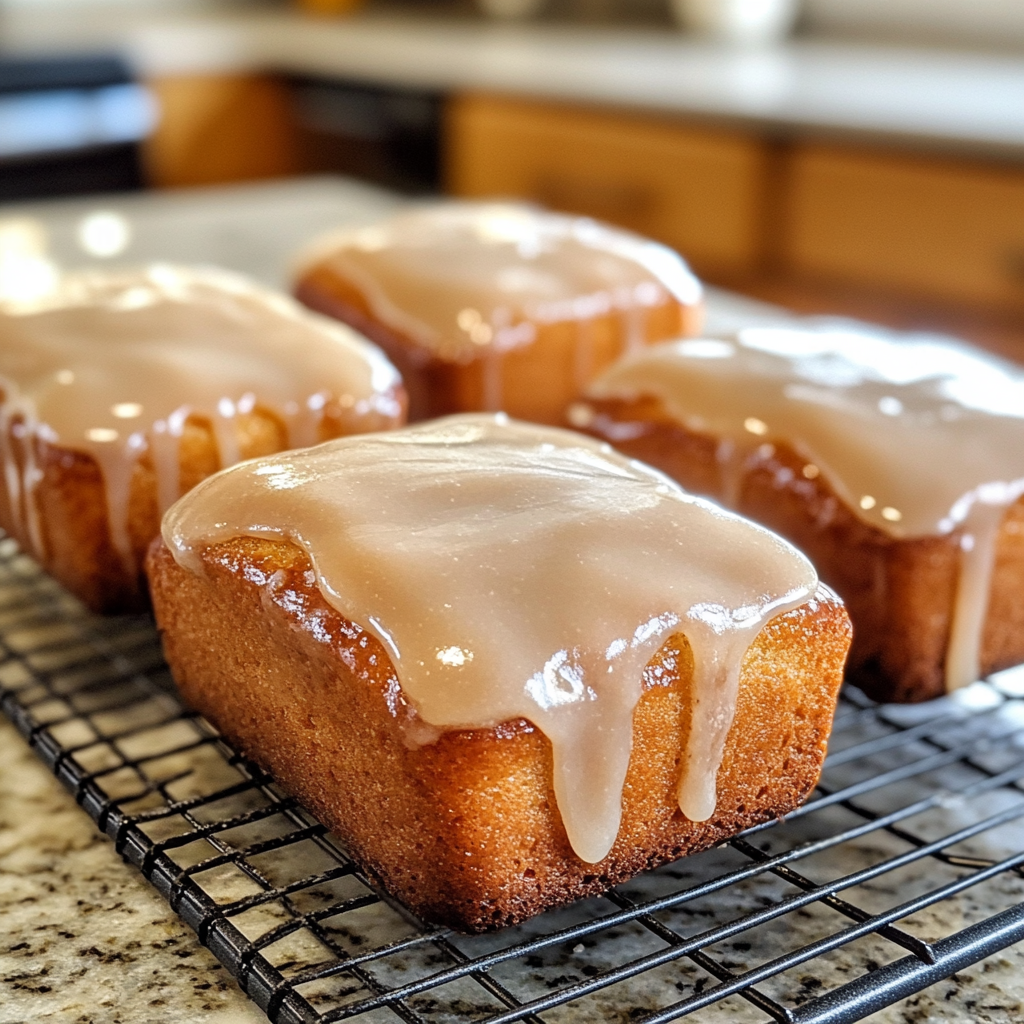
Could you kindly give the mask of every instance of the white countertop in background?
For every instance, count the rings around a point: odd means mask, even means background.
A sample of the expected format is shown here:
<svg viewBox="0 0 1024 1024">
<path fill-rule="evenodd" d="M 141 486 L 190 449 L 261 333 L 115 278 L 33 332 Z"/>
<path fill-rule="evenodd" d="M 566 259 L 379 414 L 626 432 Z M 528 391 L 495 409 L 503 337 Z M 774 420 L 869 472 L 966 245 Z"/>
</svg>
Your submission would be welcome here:
<svg viewBox="0 0 1024 1024">
<path fill-rule="evenodd" d="M 269 287 L 290 290 L 296 256 L 322 232 L 377 221 L 406 202 L 394 193 L 343 176 L 321 175 L 247 184 L 96 196 L 0 205 L 0 222 L 39 241 L 38 259 L 54 272 L 79 269 L 136 267 L 156 262 L 215 265 L 243 273 Z M 729 332 L 747 326 L 790 322 L 792 316 L 786 310 L 706 285 L 706 328 L 710 333 Z M 94 216 L 115 217 L 123 226 L 124 244 L 116 254 L 95 255 L 82 244 L 82 226 Z"/>
<path fill-rule="evenodd" d="M 0 53 L 119 51 L 126 55 L 141 76 L 269 70 L 439 91 L 472 89 L 595 103 L 761 126 L 779 133 L 850 133 L 961 152 L 992 153 L 1024 159 L 1024 56 L 1005 53 L 803 39 L 764 49 L 733 48 L 693 40 L 667 30 L 581 27 L 545 24 L 509 26 L 478 21 L 369 15 L 345 19 L 315 20 L 285 11 L 228 12 L 209 15 L 132 12 L 123 8 L 81 11 L 8 10 L 0 14 Z"/>
</svg>

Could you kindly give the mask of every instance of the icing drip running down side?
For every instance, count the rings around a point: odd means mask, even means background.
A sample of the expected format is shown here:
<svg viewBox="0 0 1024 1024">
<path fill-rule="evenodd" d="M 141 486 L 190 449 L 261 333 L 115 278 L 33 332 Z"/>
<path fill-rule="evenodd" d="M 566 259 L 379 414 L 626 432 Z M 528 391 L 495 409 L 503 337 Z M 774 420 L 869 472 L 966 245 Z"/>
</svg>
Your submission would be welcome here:
<svg viewBox="0 0 1024 1024">
<path fill-rule="evenodd" d="M 850 509 L 865 522 L 897 539 L 960 534 L 961 568 L 946 666 L 946 689 L 957 689 L 978 679 L 981 643 L 998 531 L 1006 509 L 1024 494 L 1024 372 L 1012 365 L 953 342 L 929 337 L 901 337 L 845 325 L 815 329 L 748 329 L 729 340 L 696 339 L 660 345 L 619 361 L 587 390 L 594 399 L 656 398 L 688 430 L 720 437 L 724 500 L 735 505 L 745 460 L 756 447 L 774 441 L 786 443 L 807 461 L 803 474 L 811 480 L 820 474 Z M 573 421 L 583 425 L 589 413 L 585 404 L 572 410 Z"/>
<path fill-rule="evenodd" d="M 308 313 L 290 299 L 262 289 L 231 273 L 156 265 L 140 272 L 70 274 L 60 280 L 52 293 L 23 304 L 8 302 L 0 311 L 0 460 L 4 464 L 8 504 L 16 526 L 40 558 L 46 558 L 33 491 L 40 475 L 33 438 L 91 456 L 102 470 L 111 538 L 127 567 L 135 570 L 127 525 L 132 474 L 141 455 L 149 450 L 162 511 L 179 497 L 179 444 L 190 415 L 210 423 L 223 467 L 240 459 L 237 417 L 256 411 L 271 414 L 284 430 L 289 445 L 316 444 L 325 410 L 332 404 L 353 430 L 381 429 L 401 417 L 398 374 L 380 352 L 348 328 Z"/>
<path fill-rule="evenodd" d="M 769 618 L 809 601 L 818 583 L 809 561 L 776 535 L 683 491 L 664 476 L 580 434 L 508 421 L 504 416 L 463 415 L 389 433 L 336 440 L 308 450 L 246 462 L 206 480 L 170 509 L 163 522 L 164 539 L 180 565 L 200 574 L 202 547 L 239 536 L 291 540 L 308 552 L 323 597 L 340 613 L 375 635 L 391 655 L 403 692 L 424 722 L 441 729 L 484 728 L 525 717 L 551 739 L 556 800 L 573 849 L 586 862 L 597 863 L 609 853 L 619 830 L 622 792 L 631 750 L 633 709 L 641 696 L 642 669 L 672 634 L 686 634 L 695 662 L 692 739 L 680 785 L 680 807 L 691 820 L 707 820 L 715 810 L 715 778 L 735 711 L 740 665 L 748 646 Z"/>
<path fill-rule="evenodd" d="M 376 225 L 332 234 L 316 243 L 301 261 L 298 278 L 316 266 L 327 267 L 358 287 L 378 320 L 419 345 L 423 352 L 449 362 L 463 363 L 490 358 L 534 342 L 536 325 L 591 321 L 610 315 L 619 321 L 626 351 L 644 345 L 648 312 L 671 302 L 690 308 L 701 302 L 702 287 L 681 258 L 667 247 L 630 233 L 583 218 L 550 213 L 527 205 L 447 201 L 412 207 Z"/>
</svg>

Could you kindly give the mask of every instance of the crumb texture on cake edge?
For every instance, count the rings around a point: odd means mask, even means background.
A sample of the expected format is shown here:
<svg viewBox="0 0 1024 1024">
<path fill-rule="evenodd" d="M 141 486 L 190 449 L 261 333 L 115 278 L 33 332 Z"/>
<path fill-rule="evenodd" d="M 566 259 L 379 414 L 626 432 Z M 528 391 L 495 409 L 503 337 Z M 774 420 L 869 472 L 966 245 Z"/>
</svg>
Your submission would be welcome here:
<svg viewBox="0 0 1024 1024">
<path fill-rule="evenodd" d="M 740 461 L 740 472 L 725 482 L 718 437 L 688 429 L 677 420 L 656 396 L 629 398 L 588 398 L 588 433 L 610 443 L 622 453 L 658 468 L 691 492 L 725 501 L 727 485 L 732 494 L 726 505 L 776 531 L 809 555 L 824 580 L 841 594 L 855 625 L 847 674 L 872 698 L 884 702 L 920 702 L 945 694 L 945 657 L 960 564 L 959 533 L 900 540 L 870 525 L 848 508 L 822 475 L 804 476 L 807 460 L 782 441 L 750 446 Z M 982 676 L 1024 662 L 1024 522 L 1023 497 L 1008 507 L 999 531 L 979 660 Z"/>
<path fill-rule="evenodd" d="M 31 325 L 15 340 L 30 352 L 41 329 L 37 374 L 52 365 L 28 390 L 0 367 L 0 527 L 94 611 L 111 613 L 142 610 L 149 606 L 143 566 L 147 546 L 158 531 L 161 512 L 199 480 L 236 461 L 350 434 L 402 425 L 408 404 L 399 374 L 373 345 L 330 319 L 313 315 L 293 300 L 228 271 L 155 264 L 138 271 L 82 271 L 62 276 L 55 291 L 29 304 L 1 304 L 0 317 Z M 184 310 L 196 318 L 193 328 L 210 327 L 210 316 L 257 326 L 261 317 L 267 322 L 266 346 L 252 345 L 252 366 L 266 364 L 293 333 L 317 340 L 316 356 L 337 355 L 329 375 L 317 364 L 301 392 L 275 403 L 269 395 L 248 392 L 197 403 L 181 392 L 181 406 L 163 420 L 137 419 L 150 413 L 137 399 L 138 367 L 129 367 L 114 389 L 105 375 L 117 366 L 90 367 L 87 348 L 75 356 L 77 320 L 71 328 L 61 319 L 79 309 L 89 316 L 108 317 L 121 334 L 132 317 L 142 317 L 138 329 L 153 334 L 152 316 L 177 324 Z M 103 423 L 113 414 L 117 430 L 105 427 L 68 437 L 36 409 L 37 389 L 55 388 L 77 423 L 83 408 Z M 71 400 L 77 390 L 90 387 L 92 369 L 118 402 Z M 83 338 L 104 340 L 105 332 L 90 321 L 82 324 Z M 344 380 L 353 392 L 342 394 L 316 387 Z M 229 358 L 221 369 L 229 376 L 239 371 Z M 42 317 L 43 328 L 32 328 L 33 317 Z M 158 328 L 156 359 L 161 350 Z"/>
<path fill-rule="evenodd" d="M 847 613 L 825 587 L 809 603 L 774 619 L 762 630 L 744 662 L 739 706 L 720 774 L 721 808 L 709 823 L 688 823 L 679 810 L 675 792 L 689 725 L 686 675 L 665 686 L 665 658 L 686 666 L 687 646 L 661 652 L 645 673 L 645 694 L 634 716 L 634 754 L 625 786 L 623 824 L 613 852 L 599 865 L 584 864 L 571 850 L 557 813 L 551 782 L 550 744 L 524 720 L 489 730 L 453 731 L 424 746 L 409 745 L 411 715 L 385 651 L 373 637 L 343 619 L 319 596 L 303 552 L 290 544 L 239 538 L 206 551 L 202 578 L 180 568 L 159 540 L 148 555 L 155 603 L 167 654 L 185 699 L 337 831 L 357 860 L 421 916 L 472 932 L 513 924 L 552 906 L 595 894 L 647 868 L 715 844 L 744 828 L 793 810 L 813 790 L 821 767 L 849 639 Z"/>
<path fill-rule="evenodd" d="M 470 336 L 474 329 L 488 332 L 457 355 L 444 356 L 429 351 L 415 338 L 415 330 L 399 318 L 383 315 L 371 292 L 372 279 L 363 272 L 348 275 L 332 256 L 330 235 L 314 246 L 298 267 L 293 288 L 296 298 L 311 309 L 348 324 L 378 344 L 401 372 L 410 396 L 409 419 L 416 421 L 461 411 L 504 410 L 516 418 L 559 425 L 562 411 L 589 380 L 623 353 L 642 345 L 698 334 L 703 322 L 704 310 L 701 286 L 677 254 L 672 253 L 694 285 L 684 296 L 664 287 L 665 301 L 648 307 L 620 310 L 610 301 L 608 310 L 593 302 L 594 295 L 581 296 L 584 313 L 548 321 L 525 313 L 505 344 L 495 346 L 501 333 L 484 318 L 464 326 Z M 636 238 L 654 248 L 663 249 L 657 242 Z M 469 307 L 459 313 L 482 315 Z"/>
</svg>

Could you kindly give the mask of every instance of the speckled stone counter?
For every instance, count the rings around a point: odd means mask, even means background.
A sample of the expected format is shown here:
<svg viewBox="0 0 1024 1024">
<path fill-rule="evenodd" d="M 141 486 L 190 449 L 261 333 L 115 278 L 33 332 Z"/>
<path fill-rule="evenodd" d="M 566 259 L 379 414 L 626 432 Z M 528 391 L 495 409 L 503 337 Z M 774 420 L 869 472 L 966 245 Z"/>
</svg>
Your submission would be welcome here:
<svg viewBox="0 0 1024 1024">
<path fill-rule="evenodd" d="M 49 773 L 6 719 L 0 719 L 0 1024 L 45 1021 L 63 1024 L 192 1024 L 265 1024 L 267 1018 L 241 993 L 228 974 L 136 870 L 121 861 L 112 846 Z M 1024 1019 L 1024 948 L 1018 945 L 966 970 L 912 998 L 868 1018 L 874 1024 L 1017 1024 Z M 736 1024 L 735 1008 L 719 1005 L 687 1018 L 695 1021 Z M 607 1008 L 607 1021 L 629 1020 L 629 1009 L 611 1001 Z M 767 1020 L 763 1016 L 740 1005 L 743 1021 Z M 970 908 L 981 917 L 987 908 Z"/>
<path fill-rule="evenodd" d="M 211 1024 L 266 1024 L 267 1018 L 242 994 L 226 971 L 136 870 L 126 865 L 4 717 L 0 716 L 0 1023 L 45 1021 L 80 1024 L 173 1024 L 201 1021 Z"/>
</svg>

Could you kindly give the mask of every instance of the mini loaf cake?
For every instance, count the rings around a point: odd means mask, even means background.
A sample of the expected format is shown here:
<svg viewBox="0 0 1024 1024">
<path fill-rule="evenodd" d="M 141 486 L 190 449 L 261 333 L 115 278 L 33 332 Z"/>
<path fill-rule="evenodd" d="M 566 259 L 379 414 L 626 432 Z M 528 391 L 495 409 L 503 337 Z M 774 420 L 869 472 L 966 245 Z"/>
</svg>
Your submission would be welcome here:
<svg viewBox="0 0 1024 1024">
<path fill-rule="evenodd" d="M 580 434 L 480 415 L 451 417 L 394 433 L 346 439 L 229 469 L 203 482 L 170 509 L 148 559 L 154 605 L 169 663 L 185 699 L 339 833 L 357 859 L 421 916 L 473 932 L 512 923 L 555 905 L 596 893 L 648 867 L 715 844 L 746 827 L 787 813 L 810 793 L 818 779 L 850 637 L 846 613 L 803 556 L 772 533 L 687 494 L 661 475 Z"/>
<path fill-rule="evenodd" d="M 503 410 L 516 418 L 560 424 L 565 407 L 591 378 L 624 352 L 651 343 L 697 332 L 701 316 L 701 287 L 679 255 L 654 242 L 590 220 L 545 212 L 525 205 L 446 201 L 412 207 L 375 226 L 343 231 L 321 241 L 303 258 L 295 289 L 298 298 L 311 307 L 345 321 L 381 345 L 403 374 L 410 396 L 410 418 L 415 420 L 457 412 Z"/>
<path fill-rule="evenodd" d="M 0 308 L 0 460 L 5 478 L 0 490 L 0 526 L 94 611 L 121 611 L 144 607 L 147 600 L 142 565 L 147 545 L 159 532 L 160 515 L 187 489 L 214 471 L 242 459 L 357 432 L 390 428 L 402 423 L 404 397 L 399 376 L 379 351 L 348 329 L 308 313 L 292 301 L 223 272 L 155 266 L 143 272 L 69 274 L 52 293 L 30 303 Z"/>
<path fill-rule="evenodd" d="M 570 409 L 570 421 L 668 473 L 689 490 L 713 497 L 781 533 L 804 551 L 848 605 L 855 631 L 850 670 L 868 693 L 881 700 L 926 700 L 1024 659 L 1024 372 L 964 346 L 931 338 L 906 339 L 842 325 L 818 329 L 750 329 L 729 340 L 692 340 L 663 345 L 619 362 L 591 387 L 587 401 Z"/>
</svg>

